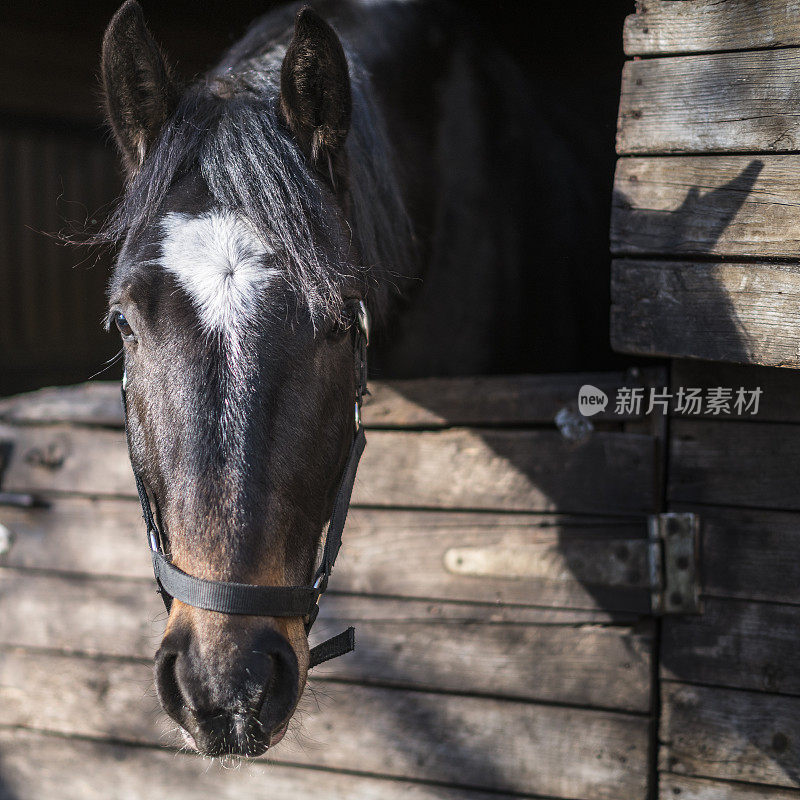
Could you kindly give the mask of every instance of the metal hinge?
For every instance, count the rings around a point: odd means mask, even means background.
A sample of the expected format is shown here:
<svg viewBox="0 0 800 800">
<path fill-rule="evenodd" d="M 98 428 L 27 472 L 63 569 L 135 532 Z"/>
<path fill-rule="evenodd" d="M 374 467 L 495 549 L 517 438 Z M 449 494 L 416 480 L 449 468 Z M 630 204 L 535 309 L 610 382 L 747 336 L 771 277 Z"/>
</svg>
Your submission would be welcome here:
<svg viewBox="0 0 800 800">
<path fill-rule="evenodd" d="M 699 579 L 699 517 L 692 513 L 663 513 L 650 516 L 648 520 L 650 585 L 652 613 L 657 615 L 676 614 L 697 614 L 702 612 Z"/>
</svg>

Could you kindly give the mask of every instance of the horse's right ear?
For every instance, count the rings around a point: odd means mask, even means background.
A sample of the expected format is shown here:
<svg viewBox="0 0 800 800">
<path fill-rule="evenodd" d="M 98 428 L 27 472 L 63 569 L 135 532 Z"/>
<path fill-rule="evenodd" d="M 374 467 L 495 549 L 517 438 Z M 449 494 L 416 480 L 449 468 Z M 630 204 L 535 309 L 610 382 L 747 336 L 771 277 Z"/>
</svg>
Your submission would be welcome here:
<svg viewBox="0 0 800 800">
<path fill-rule="evenodd" d="M 127 0 L 117 11 L 108 26 L 103 39 L 101 72 L 106 113 L 125 163 L 129 176 L 139 170 L 144 160 L 146 153 L 173 110 L 178 98 L 178 86 L 162 53 L 146 26 L 142 10 L 137 0 Z"/>
</svg>

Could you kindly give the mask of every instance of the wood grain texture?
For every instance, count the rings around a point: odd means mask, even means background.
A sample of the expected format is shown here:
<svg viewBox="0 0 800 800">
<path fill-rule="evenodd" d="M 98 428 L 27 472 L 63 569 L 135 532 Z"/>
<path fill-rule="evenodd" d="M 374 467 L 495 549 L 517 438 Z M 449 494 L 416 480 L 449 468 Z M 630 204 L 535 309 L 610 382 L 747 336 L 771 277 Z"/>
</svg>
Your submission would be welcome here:
<svg viewBox="0 0 800 800">
<path fill-rule="evenodd" d="M 364 404 L 364 417 L 367 427 L 434 427 L 452 425 L 513 425 L 552 423 L 559 411 L 566 407 L 577 411 L 577 392 L 583 384 L 591 384 L 611 394 L 620 385 L 646 385 L 657 378 L 657 369 L 643 369 L 636 378 L 624 372 L 567 373 L 558 374 L 432 378 L 416 380 L 370 381 L 370 393 Z M 598 421 L 619 422 L 628 419 L 642 419 L 641 415 L 618 416 L 611 407 L 592 418 Z"/>
<path fill-rule="evenodd" d="M 137 497 L 123 432 L 119 430 L 93 430 L 69 426 L 16 427 L 0 425 L 0 442 L 8 454 L 2 478 L 3 491 L 21 491 L 39 493 L 54 492 Z"/>
<path fill-rule="evenodd" d="M 659 776 L 659 800 L 709 800 L 797 800 L 798 791 L 762 785 L 723 782 L 715 780 L 693 778 L 661 772 Z"/>
<path fill-rule="evenodd" d="M 800 787 L 800 752 L 796 746 L 800 729 L 800 698 L 770 695 L 764 693 L 694 686 L 665 682 L 662 686 L 661 744 L 660 757 L 661 768 L 671 772 L 705 778 L 716 778 L 789 787 Z"/>
<path fill-rule="evenodd" d="M 584 608 L 642 609 L 648 599 L 637 589 L 647 586 L 645 527 L 643 520 L 561 516 L 412 511 L 355 508 L 349 513 L 342 557 L 337 564 L 332 587 L 340 591 L 483 602 L 506 602 Z M 98 575 L 152 578 L 152 571 L 138 502 L 131 499 L 95 499 L 76 497 L 54 497 L 42 508 L 22 509 L 0 506 L 0 521 L 15 537 L 9 551 L 0 557 L 0 564 L 11 567 L 54 570 Z M 456 553 L 497 554 L 513 560 L 525 557 L 536 568 L 523 578 L 488 569 L 485 574 L 453 570 L 447 560 Z M 622 586 L 622 591 L 601 591 Z"/>
<path fill-rule="evenodd" d="M 800 626 L 800 607 L 757 603 L 751 601 L 711 599 L 705 598 L 702 614 L 667 618 L 663 620 L 660 653 L 662 678 L 688 682 L 785 694 L 800 695 L 800 651 L 796 645 Z"/>
<path fill-rule="evenodd" d="M 356 626 L 359 645 L 355 653 L 318 668 L 317 676 L 443 691 L 468 692 L 644 712 L 649 706 L 652 631 L 649 624 L 604 627 L 597 615 L 555 614 L 482 606 L 405 601 L 326 594 L 312 640 L 317 642 L 351 624 Z M 0 645 L 52 649 L 118 657 L 151 659 L 158 647 L 165 620 L 164 610 L 151 582 L 29 574 L 0 569 L 0 601 L 5 609 L 0 622 Z"/>
<path fill-rule="evenodd" d="M 354 490 L 354 505 L 522 511 L 562 511 L 580 513 L 647 512 L 655 506 L 655 442 L 652 436 L 619 432 L 596 432 L 580 444 L 569 441 L 554 431 L 530 431 L 456 429 L 434 432 L 372 431 Z M 62 426 L 0 426 L 0 441 L 8 443 L 13 450 L 1 484 L 4 491 L 61 492 L 135 497 L 135 488 L 122 431 Z"/>
<path fill-rule="evenodd" d="M 793 512 L 707 507 L 699 508 L 691 505 L 671 504 L 673 511 L 694 511 L 701 516 L 702 585 L 704 594 L 708 596 L 783 603 L 800 604 L 800 584 L 794 564 L 800 551 L 800 514 Z"/>
<path fill-rule="evenodd" d="M 654 254 L 669 256 L 695 255 L 763 258 L 767 257 L 800 258 L 800 228 L 796 225 L 800 206 L 800 155 L 742 156 L 711 156 L 618 159 L 612 205 L 611 242 L 613 254 L 634 256 Z"/>
<path fill-rule="evenodd" d="M 624 372 L 576 373 L 569 374 L 461 377 L 369 382 L 370 394 L 364 398 L 363 419 L 366 426 L 373 428 L 434 428 L 458 425 L 512 425 L 552 423 L 556 415 L 563 407 L 576 407 L 579 386 L 589 383 L 609 393 L 621 385 L 644 385 L 657 378 L 657 370 L 645 369 L 636 378 Z M 93 381 L 73 386 L 48 388 L 0 399 L 0 421 L 12 424 L 41 424 L 64 423 L 122 428 L 123 423 L 118 382 Z M 642 416 L 613 414 L 613 408 L 594 416 L 595 420 L 621 421 L 640 418 Z"/>
<path fill-rule="evenodd" d="M 5 566 L 124 577 L 148 577 L 153 574 L 140 503 L 133 499 L 111 499 L 65 496 L 55 496 L 39 506 L 26 509 L 0 505 L 0 523 L 12 533 L 11 547 L 0 556 L 0 565 Z"/>
<path fill-rule="evenodd" d="M 721 3 L 717 0 L 692 0 L 688 2 L 665 2 L 661 0 L 637 0 L 637 13 L 626 17 L 623 36 L 625 53 L 630 56 L 706 51 L 733 50 L 778 47 L 800 44 L 800 10 L 795 3 L 784 0 L 727 0 Z"/>
<path fill-rule="evenodd" d="M 760 422 L 800 422 L 800 404 L 796 401 L 800 393 L 800 372 L 793 370 L 778 370 L 761 366 L 747 366 L 676 359 L 672 364 L 672 382 L 674 387 L 698 387 L 704 392 L 711 387 L 730 387 L 735 390 L 742 387 L 749 391 L 762 388 L 756 420 Z M 703 411 L 698 416 L 711 416 Z"/>
<path fill-rule="evenodd" d="M 800 302 L 800 268 L 795 266 L 759 263 L 744 264 L 668 262 L 619 259 L 612 264 L 611 340 L 614 350 L 635 354 L 686 357 L 783 367 L 800 367 L 800 327 L 796 310 Z"/>
<path fill-rule="evenodd" d="M 789 424 L 676 419 L 672 423 L 668 494 L 671 501 L 687 503 L 704 503 L 773 509 L 800 510 L 800 497 L 796 489 L 800 480 L 800 427 Z"/>
<path fill-rule="evenodd" d="M 276 761 L 505 791 L 546 794 L 558 797 L 605 799 L 642 796 L 646 782 L 647 719 L 623 714 L 450 695 L 327 684 L 322 708 L 309 703 L 302 715 L 301 741 L 288 741 L 273 753 Z M 12 651 L 5 651 L 0 658 L 0 724 L 42 728 L 55 732 L 92 737 L 120 736 L 157 745 L 163 736 L 151 710 L 142 701 L 146 671 L 143 666 Z"/>
<path fill-rule="evenodd" d="M 800 148 L 800 97 L 796 88 L 800 79 L 800 50 L 792 48 L 773 51 L 730 53 L 636 60 L 627 62 L 623 68 L 616 148 L 619 154 L 741 152 L 778 152 L 795 151 Z"/>
<path fill-rule="evenodd" d="M 0 618 L 0 641 L 3 645 L 24 646 L 125 657 L 150 658 L 155 653 L 164 629 L 166 613 L 153 583 L 115 578 L 95 579 L 77 576 L 41 575 L 2 569 L 0 573 L 0 600 L 4 611 Z"/>
<path fill-rule="evenodd" d="M 0 399 L 0 421 L 10 424 L 37 424 L 68 423 L 104 427 L 123 428 L 120 383 L 116 381 L 92 381 L 71 386 L 48 387 Z"/>
<path fill-rule="evenodd" d="M 595 432 L 582 444 L 570 442 L 559 433 L 548 431 L 472 431 L 455 429 L 441 432 L 412 434 L 384 431 L 374 431 L 364 457 L 355 493 L 355 501 L 359 504 L 518 511 L 552 511 L 592 513 L 646 512 L 655 508 L 655 439 L 646 435 L 610 432 Z"/>
<path fill-rule="evenodd" d="M 517 795 L 486 793 L 466 789 L 355 775 L 326 770 L 307 769 L 260 761 L 248 761 L 236 769 L 225 768 L 218 760 L 211 761 L 186 753 L 177 753 L 161 748 L 143 747 L 41 734 L 33 731 L 0 729 L 0 800 L 43 800 L 48 797 L 63 800 L 109 800 L 113 786 L 113 800 L 140 800 L 147 797 L 167 797 L 171 800 L 204 800 L 211 797 L 220 800 L 271 800 L 319 795 L 320 786 L 324 784 L 325 800 L 510 800 Z"/>
<path fill-rule="evenodd" d="M 650 708 L 652 629 L 648 622 L 634 628 L 589 626 L 452 624 L 376 622 L 358 623 L 357 634 L 359 646 L 353 656 L 329 662 L 317 670 L 317 676 L 408 687 L 486 694 L 512 698 L 647 713 Z M 319 627 L 319 636 L 334 635 L 348 622 L 345 618 L 332 622 L 329 616 Z"/>
</svg>

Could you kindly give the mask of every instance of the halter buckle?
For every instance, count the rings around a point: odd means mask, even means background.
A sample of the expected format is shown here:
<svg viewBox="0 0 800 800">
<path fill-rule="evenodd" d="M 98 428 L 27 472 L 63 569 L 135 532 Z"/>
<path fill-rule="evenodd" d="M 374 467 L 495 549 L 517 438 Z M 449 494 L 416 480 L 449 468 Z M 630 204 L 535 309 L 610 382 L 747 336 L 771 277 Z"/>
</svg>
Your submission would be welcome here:
<svg viewBox="0 0 800 800">
<path fill-rule="evenodd" d="M 152 553 L 153 552 L 159 553 L 159 548 L 157 538 L 155 533 L 151 528 L 148 532 L 149 541 Z"/>
</svg>

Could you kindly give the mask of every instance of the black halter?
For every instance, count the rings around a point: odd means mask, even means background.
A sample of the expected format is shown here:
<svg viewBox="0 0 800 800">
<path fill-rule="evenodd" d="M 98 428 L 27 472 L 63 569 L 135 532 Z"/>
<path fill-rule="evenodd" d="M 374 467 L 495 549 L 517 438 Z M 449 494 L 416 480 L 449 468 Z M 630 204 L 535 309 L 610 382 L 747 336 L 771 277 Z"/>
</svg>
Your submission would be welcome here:
<svg viewBox="0 0 800 800">
<path fill-rule="evenodd" d="M 192 606 L 222 613 L 278 617 L 303 617 L 307 635 L 318 615 L 320 597 L 325 592 L 340 547 L 358 464 L 366 443 L 360 412 L 363 397 L 367 390 L 367 348 L 369 341 L 369 318 L 364 301 L 359 301 L 353 308 L 355 317 L 354 354 L 356 377 L 355 418 L 355 432 L 331 514 L 320 564 L 310 586 L 266 586 L 207 580 L 187 574 L 172 564 L 164 549 L 165 541 L 156 523 L 145 486 L 134 466 L 133 471 L 146 525 L 156 583 L 169 613 L 173 598 Z M 310 653 L 310 668 L 346 653 L 355 648 L 354 627 L 350 628 L 314 647 Z M 121 390 L 126 436 L 130 452 L 126 392 L 126 375 L 124 375 Z"/>
</svg>

